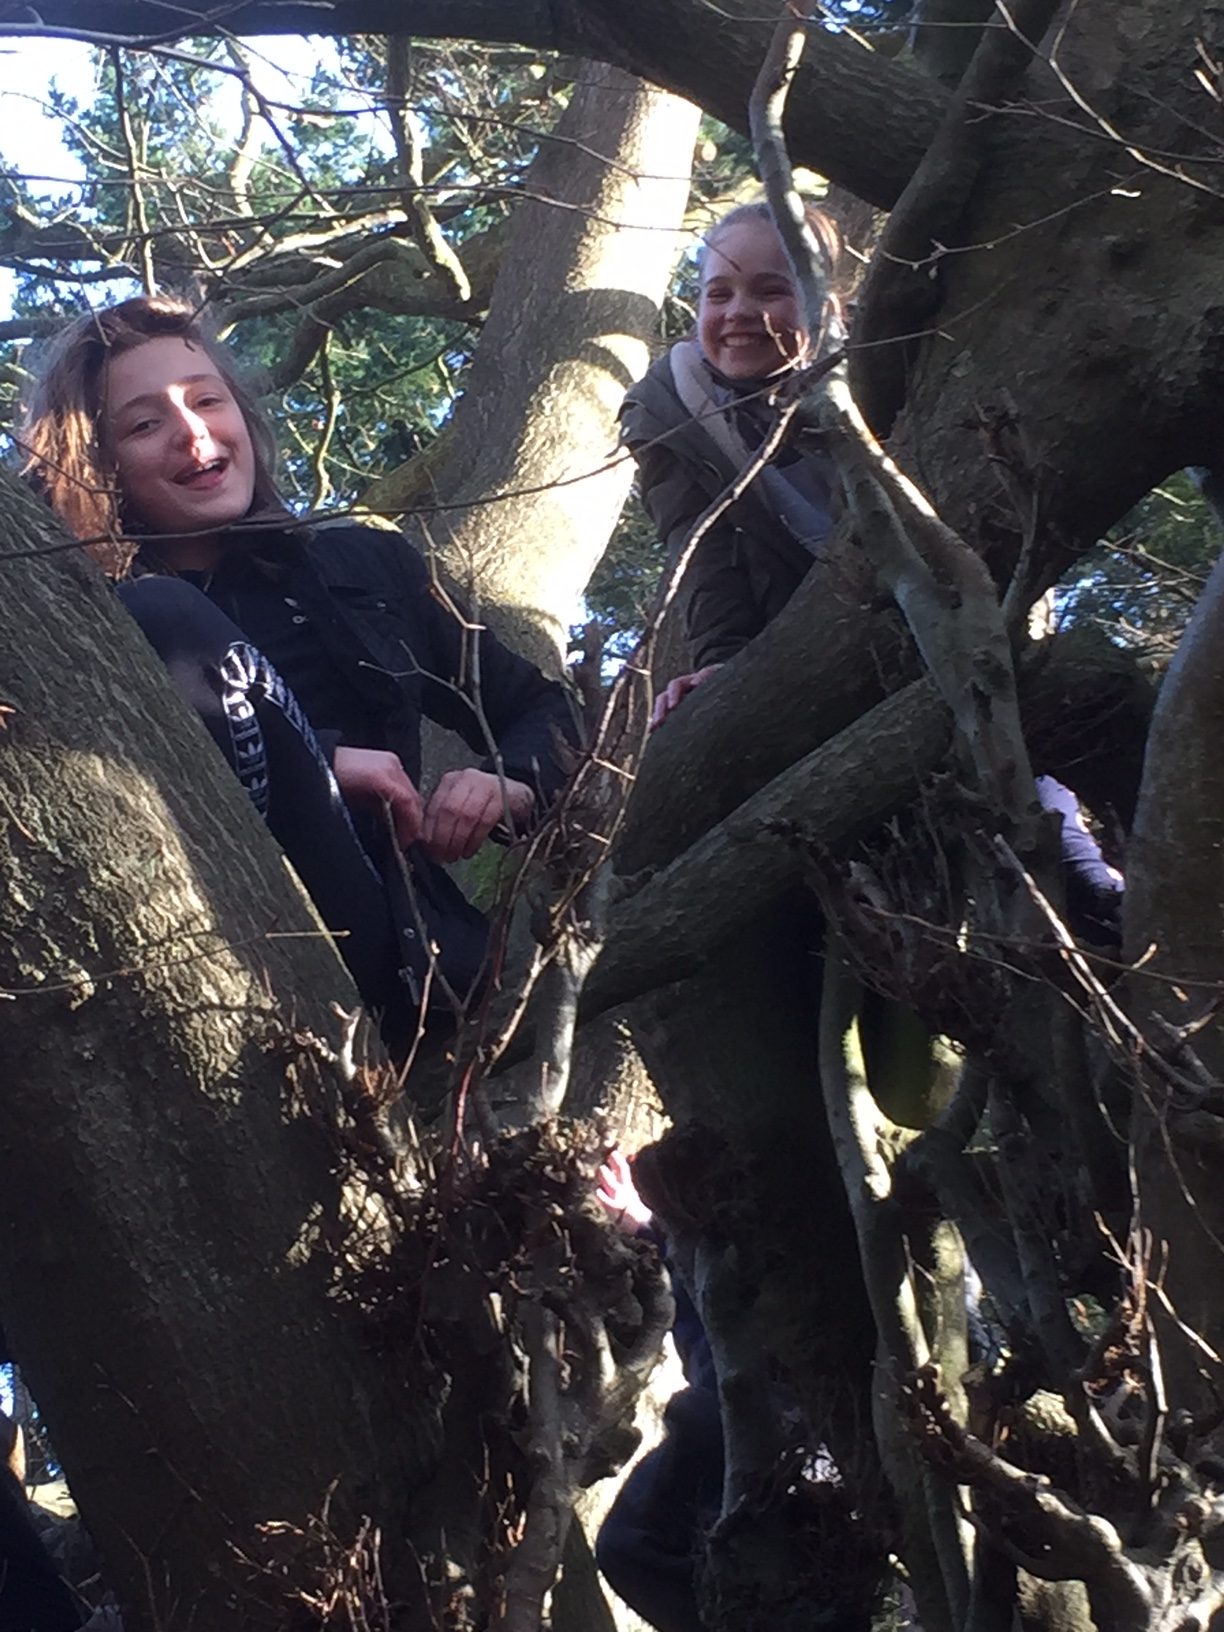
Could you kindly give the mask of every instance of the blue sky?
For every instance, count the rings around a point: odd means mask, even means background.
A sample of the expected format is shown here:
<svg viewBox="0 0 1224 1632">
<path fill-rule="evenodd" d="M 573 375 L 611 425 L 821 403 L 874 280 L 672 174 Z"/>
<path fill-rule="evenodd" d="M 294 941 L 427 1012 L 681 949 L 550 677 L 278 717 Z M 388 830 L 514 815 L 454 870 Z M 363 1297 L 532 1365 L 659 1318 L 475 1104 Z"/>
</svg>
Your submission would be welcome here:
<svg viewBox="0 0 1224 1632">
<path fill-rule="evenodd" d="M 61 40 L 0 40 L 0 167 L 51 180 L 35 182 L 35 192 L 71 197 L 71 184 L 82 175 L 80 164 L 63 148 L 57 123 L 44 111 L 51 84 L 84 103 L 92 94 L 94 71 L 91 51 L 87 45 Z M 293 35 L 244 41 L 253 61 L 253 77 L 264 93 L 278 100 L 305 100 L 311 75 L 325 47 L 322 43 Z M 231 98 L 237 115 L 237 83 L 231 78 L 217 75 L 217 95 L 221 107 Z M 0 268 L 0 317 L 8 315 L 14 279 Z"/>
<path fill-rule="evenodd" d="M 63 149 L 55 123 L 44 114 L 43 105 L 53 78 L 66 93 L 87 100 L 94 77 L 88 48 L 71 41 L 7 41 L 0 45 L 0 155 L 6 165 L 32 174 L 62 176 L 69 180 L 80 174 L 79 168 Z"/>
</svg>

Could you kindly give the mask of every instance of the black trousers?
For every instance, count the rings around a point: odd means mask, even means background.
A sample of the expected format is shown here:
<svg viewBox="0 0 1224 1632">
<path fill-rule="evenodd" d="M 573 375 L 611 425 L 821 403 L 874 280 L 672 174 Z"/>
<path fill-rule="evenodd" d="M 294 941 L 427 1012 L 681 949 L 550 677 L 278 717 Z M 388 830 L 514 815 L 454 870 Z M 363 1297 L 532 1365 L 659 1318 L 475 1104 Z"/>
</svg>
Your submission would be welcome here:
<svg viewBox="0 0 1224 1632">
<path fill-rule="evenodd" d="M 723 1470 L 723 1441 L 717 1394 L 713 1388 L 692 1386 L 674 1395 L 666 1408 L 664 1440 L 643 1459 L 630 1475 L 605 1518 L 596 1539 L 595 1554 L 599 1568 L 618 1596 L 658 1632 L 703 1632 L 697 1605 L 696 1570 L 705 1535 L 720 1511 Z"/>
<path fill-rule="evenodd" d="M 58 1573 L 37 1532 L 22 1487 L 7 1467 L 0 1463 L 0 1632 L 75 1632 L 86 1618 L 66 1583 Z"/>
<path fill-rule="evenodd" d="M 386 1012 L 400 1012 L 411 1003 L 411 994 L 400 978 L 401 947 L 386 883 L 362 845 L 324 755 L 291 689 L 240 629 L 197 588 L 176 578 L 151 576 L 119 585 L 118 595 L 210 733 L 231 768 L 297 872 L 328 929 L 337 934 L 337 944 L 367 1007 Z"/>
</svg>

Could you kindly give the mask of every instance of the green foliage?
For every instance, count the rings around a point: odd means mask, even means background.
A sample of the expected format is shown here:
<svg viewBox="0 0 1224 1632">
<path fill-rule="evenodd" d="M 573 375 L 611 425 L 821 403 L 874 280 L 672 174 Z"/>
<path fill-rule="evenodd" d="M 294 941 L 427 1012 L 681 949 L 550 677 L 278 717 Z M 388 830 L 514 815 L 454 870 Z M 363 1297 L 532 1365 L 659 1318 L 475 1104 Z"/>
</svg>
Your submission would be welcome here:
<svg viewBox="0 0 1224 1632">
<path fill-rule="evenodd" d="M 238 314 L 230 341 L 255 381 L 283 378 L 290 355 L 302 360 L 267 403 L 284 453 L 282 480 L 293 504 L 353 504 L 368 482 L 427 444 L 449 415 L 478 330 L 454 319 L 397 317 L 369 308 L 338 314 L 310 338 L 295 292 L 378 239 L 410 237 L 401 206 L 404 188 L 387 109 L 385 41 L 320 42 L 315 70 L 304 90 L 282 90 L 274 103 L 256 89 L 245 48 L 235 42 L 187 41 L 180 59 L 137 53 L 98 53 L 97 93 L 85 106 L 53 89 L 50 100 L 87 178 L 65 203 L 42 194 L 11 169 L 0 184 L 13 227 L 0 235 L 0 260 L 17 274 L 13 316 L 42 320 L 69 316 L 150 285 L 182 292 L 223 317 Z M 568 96 L 569 82 L 558 64 L 538 62 L 530 53 L 442 43 L 413 52 L 406 101 L 423 148 L 424 199 L 455 249 L 503 218 L 544 131 Z M 10 424 L 38 349 L 16 340 L 0 347 L 0 415 Z M 274 308 L 246 318 L 243 304 L 268 297 Z"/>
<path fill-rule="evenodd" d="M 1181 472 L 1147 496 L 1064 580 L 1058 595 L 1059 619 L 1071 623 L 1095 623 L 1120 643 L 1132 646 L 1155 664 L 1162 665 L 1173 652 L 1222 544 L 1219 522 L 1189 477 Z"/>
<path fill-rule="evenodd" d="M 608 631 L 606 653 L 609 658 L 627 657 L 643 628 L 659 586 L 665 563 L 665 552 L 635 492 L 631 494 L 612 539 L 587 588 L 585 600 L 588 609 Z"/>
</svg>

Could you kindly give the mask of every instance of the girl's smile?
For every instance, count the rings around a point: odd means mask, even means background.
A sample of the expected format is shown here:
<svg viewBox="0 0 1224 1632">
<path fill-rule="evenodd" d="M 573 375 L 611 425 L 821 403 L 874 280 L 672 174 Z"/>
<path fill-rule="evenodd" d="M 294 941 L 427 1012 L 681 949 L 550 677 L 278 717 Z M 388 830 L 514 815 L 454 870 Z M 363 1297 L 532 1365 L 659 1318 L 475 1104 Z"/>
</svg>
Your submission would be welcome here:
<svg viewBox="0 0 1224 1632">
<path fill-rule="evenodd" d="M 149 533 L 199 536 L 181 538 L 159 549 L 177 568 L 200 568 L 215 565 L 221 533 L 249 512 L 255 488 L 255 454 L 245 420 L 233 395 L 202 352 L 180 337 L 153 338 L 111 359 L 107 369 L 103 434 L 114 458 L 126 518 Z"/>
<path fill-rule="evenodd" d="M 708 362 L 729 379 L 762 379 L 782 369 L 797 356 L 805 339 L 796 290 L 779 234 L 770 222 L 758 219 L 740 220 L 716 232 L 706 247 L 698 317 L 698 342 Z"/>
</svg>

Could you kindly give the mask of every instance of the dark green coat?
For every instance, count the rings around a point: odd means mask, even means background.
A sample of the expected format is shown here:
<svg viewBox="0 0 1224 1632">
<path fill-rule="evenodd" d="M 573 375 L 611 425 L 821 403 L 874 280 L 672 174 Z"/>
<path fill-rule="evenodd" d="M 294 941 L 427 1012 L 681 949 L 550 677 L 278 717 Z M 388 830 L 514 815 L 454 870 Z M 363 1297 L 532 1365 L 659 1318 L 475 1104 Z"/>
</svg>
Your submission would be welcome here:
<svg viewBox="0 0 1224 1632">
<path fill-rule="evenodd" d="M 694 670 L 733 657 L 779 613 L 814 563 L 812 551 L 794 537 L 771 504 L 762 484 L 753 483 L 735 504 L 701 537 L 681 583 L 680 595 Z M 637 460 L 641 498 L 672 561 L 678 559 L 696 520 L 738 475 L 744 461 L 733 461 L 681 402 L 671 371 L 670 355 L 664 355 L 628 393 L 620 413 L 622 439 Z M 800 458 L 827 461 L 818 448 L 801 446 L 788 449 L 782 460 Z M 735 393 L 709 369 L 711 383 L 734 408 Z M 769 416 L 763 412 L 756 428 L 763 434 Z M 751 441 L 754 428 L 748 423 L 746 440 Z"/>
</svg>

